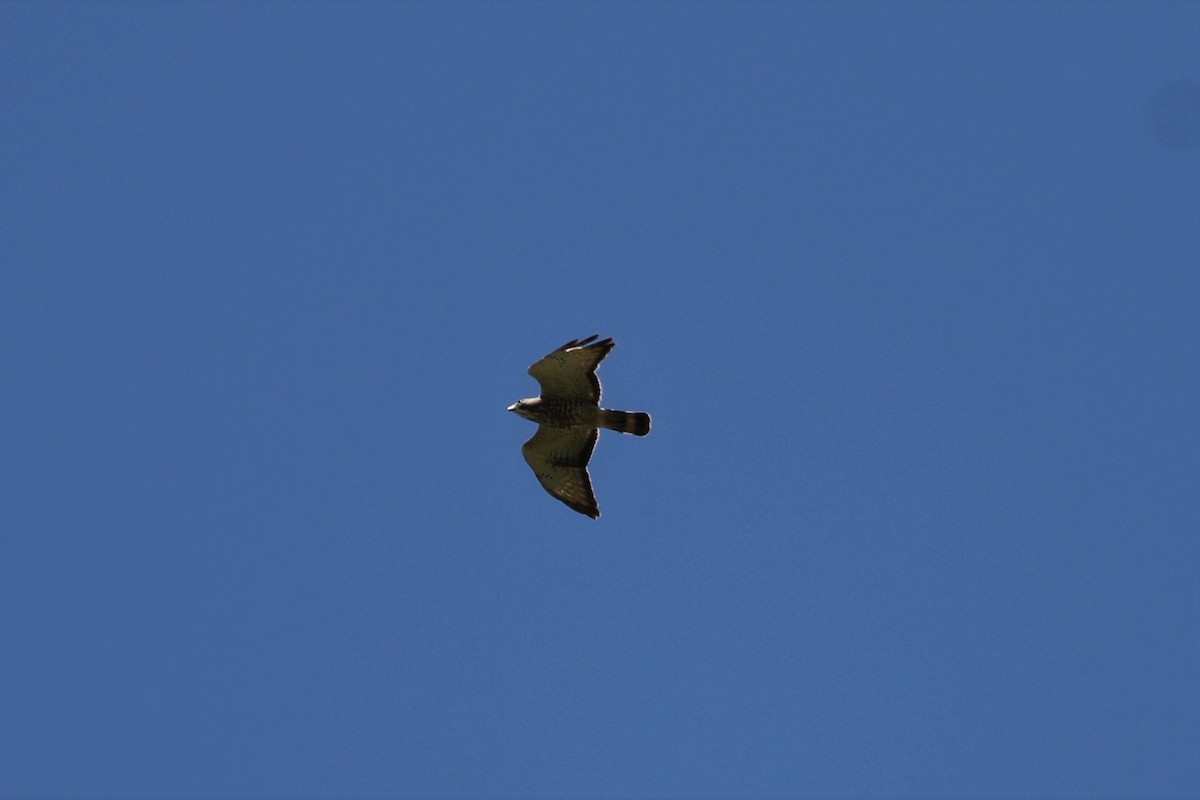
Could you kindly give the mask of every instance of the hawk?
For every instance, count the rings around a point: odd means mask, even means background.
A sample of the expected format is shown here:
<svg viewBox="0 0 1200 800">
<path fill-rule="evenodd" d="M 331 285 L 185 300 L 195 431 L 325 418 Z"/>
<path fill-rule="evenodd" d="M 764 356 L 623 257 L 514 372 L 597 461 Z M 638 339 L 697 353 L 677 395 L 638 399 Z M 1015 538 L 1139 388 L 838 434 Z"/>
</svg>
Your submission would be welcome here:
<svg viewBox="0 0 1200 800">
<path fill-rule="evenodd" d="M 532 365 L 527 372 L 539 382 L 542 396 L 520 400 L 506 409 L 539 424 L 538 431 L 522 447 L 523 456 L 546 491 L 574 510 L 595 519 L 600 516 L 587 468 L 601 427 L 642 437 L 650 433 L 651 419 L 648 413 L 611 410 L 600 408 L 601 386 L 594 370 L 615 345 L 611 337 L 597 341 L 598 334 L 583 339 L 568 342 Z"/>
</svg>

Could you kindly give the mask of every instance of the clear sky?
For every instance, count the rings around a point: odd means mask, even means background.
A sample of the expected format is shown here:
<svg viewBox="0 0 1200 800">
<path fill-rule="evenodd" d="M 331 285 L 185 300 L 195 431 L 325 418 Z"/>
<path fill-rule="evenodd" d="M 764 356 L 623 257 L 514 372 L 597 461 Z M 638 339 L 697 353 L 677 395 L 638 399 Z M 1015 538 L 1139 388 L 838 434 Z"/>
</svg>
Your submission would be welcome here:
<svg viewBox="0 0 1200 800">
<path fill-rule="evenodd" d="M 1196 797 L 1200 778 L 1200 3 L 49 3 L 2 3 L 0 20 L 0 797 Z M 534 427 L 504 407 L 537 391 L 527 365 L 566 340 L 596 333 L 618 341 L 601 370 L 607 404 L 654 414 L 649 438 L 603 434 L 591 466 L 603 517 L 592 522 L 545 495 L 519 454 Z"/>
</svg>

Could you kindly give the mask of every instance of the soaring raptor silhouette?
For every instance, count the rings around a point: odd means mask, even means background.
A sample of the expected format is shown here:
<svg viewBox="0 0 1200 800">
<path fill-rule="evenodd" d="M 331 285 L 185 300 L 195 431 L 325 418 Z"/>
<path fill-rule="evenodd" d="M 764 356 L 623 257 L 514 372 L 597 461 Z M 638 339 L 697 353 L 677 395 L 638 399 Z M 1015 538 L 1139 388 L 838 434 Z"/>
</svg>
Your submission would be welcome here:
<svg viewBox="0 0 1200 800">
<path fill-rule="evenodd" d="M 599 406 L 601 387 L 594 370 L 615 345 L 611 337 L 596 342 L 598 334 L 568 342 L 532 365 L 527 372 L 539 382 L 541 397 L 524 399 L 508 407 L 512 412 L 539 424 L 537 433 L 522 446 L 522 454 L 545 490 L 574 510 L 595 519 L 600 516 L 587 468 L 601 427 L 645 437 L 650 431 L 651 421 L 650 414 L 603 409 Z"/>
</svg>

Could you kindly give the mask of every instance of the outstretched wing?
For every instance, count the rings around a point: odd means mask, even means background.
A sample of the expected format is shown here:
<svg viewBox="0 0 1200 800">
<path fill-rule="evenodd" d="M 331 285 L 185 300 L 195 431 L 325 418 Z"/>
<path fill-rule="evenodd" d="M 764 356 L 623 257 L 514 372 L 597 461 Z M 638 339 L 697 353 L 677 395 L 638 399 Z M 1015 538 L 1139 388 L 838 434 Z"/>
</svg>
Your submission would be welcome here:
<svg viewBox="0 0 1200 800">
<path fill-rule="evenodd" d="M 598 438 L 598 429 L 558 428 L 540 425 L 537 432 L 522 448 L 523 456 L 546 491 L 574 510 L 595 519 L 601 516 L 586 468 Z"/>
<path fill-rule="evenodd" d="M 601 395 L 601 385 L 595 373 L 596 367 L 611 350 L 615 344 L 610 337 L 596 342 L 597 334 L 581 340 L 572 340 L 533 364 L 528 371 L 540 384 L 542 398 L 582 400 L 598 403 Z"/>
</svg>

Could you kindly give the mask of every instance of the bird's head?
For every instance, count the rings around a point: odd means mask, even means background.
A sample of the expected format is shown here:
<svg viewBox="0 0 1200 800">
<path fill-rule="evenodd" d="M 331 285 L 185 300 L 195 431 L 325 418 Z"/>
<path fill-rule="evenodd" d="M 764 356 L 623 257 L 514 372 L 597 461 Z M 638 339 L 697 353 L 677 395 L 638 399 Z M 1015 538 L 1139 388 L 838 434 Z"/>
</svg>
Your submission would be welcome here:
<svg viewBox="0 0 1200 800">
<path fill-rule="evenodd" d="M 534 420 L 534 411 L 541 398 L 527 398 L 519 401 L 509 406 L 507 410 L 527 419 Z"/>
</svg>

